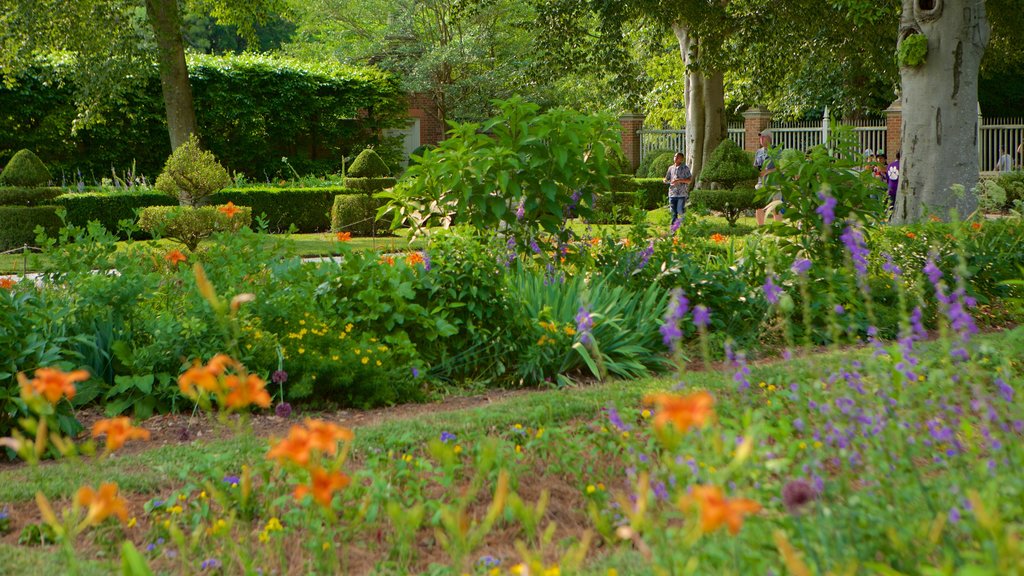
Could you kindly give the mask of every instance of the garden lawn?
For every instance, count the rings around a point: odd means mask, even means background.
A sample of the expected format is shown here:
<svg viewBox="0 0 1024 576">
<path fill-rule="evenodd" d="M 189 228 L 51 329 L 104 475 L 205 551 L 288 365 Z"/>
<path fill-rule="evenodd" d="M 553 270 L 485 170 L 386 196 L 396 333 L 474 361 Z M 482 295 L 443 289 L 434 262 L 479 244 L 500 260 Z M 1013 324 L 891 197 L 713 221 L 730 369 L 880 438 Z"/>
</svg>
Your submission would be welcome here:
<svg viewBox="0 0 1024 576">
<path fill-rule="evenodd" d="M 632 519 L 634 527 L 646 521 L 663 529 L 642 536 L 661 566 L 698 558 L 705 573 L 779 573 L 781 562 L 771 544 L 773 530 L 782 530 L 824 568 L 873 561 L 906 569 L 941 559 L 951 552 L 971 558 L 979 536 L 966 524 L 972 512 L 956 505 L 956 519 L 950 508 L 949 486 L 980 490 L 990 508 L 1008 515 L 1011 527 L 1021 522 L 1012 499 L 1021 492 L 1013 460 L 989 465 L 1001 492 L 986 487 L 971 470 L 985 467 L 992 449 L 973 450 L 981 430 L 964 420 L 960 455 L 931 459 L 932 448 L 916 454 L 889 454 L 895 468 L 888 469 L 883 458 L 895 447 L 882 442 L 857 474 L 829 455 L 853 456 L 830 436 L 847 425 L 840 414 L 860 414 L 851 424 L 880 416 L 870 411 L 871 392 L 854 411 L 857 387 L 874 387 L 892 375 L 900 348 L 891 345 L 892 361 L 868 348 L 814 353 L 749 368 L 750 392 L 736 391 L 742 366 L 644 380 L 526 393 L 472 409 L 414 414 L 355 429 L 354 451 L 346 468 L 354 483 L 341 494 L 361 493 L 340 508 L 346 536 L 323 546 L 339 546 L 351 573 L 461 573 L 434 565 L 451 563 L 475 574 L 491 574 L 479 559 L 496 557 L 503 573 L 527 550 L 541 566 L 590 575 L 654 573 L 643 546 L 614 544 L 629 533 L 613 530 L 631 518 L 625 507 L 637 482 L 652 489 L 646 520 Z M 22 465 L 0 466 L 0 509 L 10 504 L 15 533 L 0 539 L 0 565 L 11 571 L 59 570 L 59 561 L 48 548 L 13 547 L 18 529 L 39 517 L 32 499 L 37 489 L 63 507 L 79 486 L 114 480 L 126 494 L 137 525 L 125 532 L 140 550 L 163 534 L 160 521 L 180 522 L 185 532 L 207 533 L 193 560 L 216 556 L 226 563 L 250 554 L 272 565 L 277 556 L 261 552 L 254 536 L 272 513 L 289 529 L 280 539 L 287 544 L 324 537 L 311 523 L 320 515 L 290 511 L 284 493 L 260 494 L 281 480 L 265 461 L 268 439 L 246 434 L 205 442 L 171 443 L 152 449 L 134 448 L 99 465 L 66 461 L 48 463 L 34 470 Z M 889 417 L 921 433 L 917 442 L 947 453 L 957 438 L 941 432 L 953 414 L 945 402 L 968 409 L 942 379 L 959 369 L 948 363 L 949 341 L 919 343 L 914 352 L 922 367 L 920 381 L 910 382 Z M 500 523 L 481 535 L 476 547 L 460 553 L 442 550 L 435 538 L 453 537 L 442 518 L 458 510 L 459 495 L 500 470 L 510 470 L 513 492 L 528 505 L 551 496 L 542 523 L 557 522 L 552 541 L 529 529 L 530 510 L 510 504 Z M 755 499 L 764 511 L 748 518 L 738 537 L 722 532 L 698 537 L 680 521 L 674 505 L 658 496 L 668 481 L 692 466 L 694 478 L 731 477 L 729 492 Z M 650 434 L 652 415 L 640 403 L 651 392 L 675 388 L 682 381 L 686 390 L 705 389 L 714 394 L 717 422 L 711 432 L 663 436 Z M 1019 376 L 1024 349 L 1024 328 L 974 338 L 971 368 L 1002 374 L 1011 392 L 1024 384 Z M 358 515 L 360 503 L 373 509 L 381 499 L 408 508 L 426 504 L 428 529 L 421 527 L 415 540 L 396 545 L 395 523 Z M 808 499 L 807 534 L 779 499 L 779 488 L 795 476 L 815 477 L 829 485 L 827 492 Z M 241 509 L 217 514 L 213 501 L 238 503 L 223 479 L 239 475 L 245 464 L 255 471 L 255 497 L 263 508 L 250 524 Z M 606 539 L 606 549 L 589 548 L 587 564 L 575 571 L 563 553 L 590 531 Z M 811 405 L 835 404 L 835 413 L 818 415 L 786 397 L 789 386 L 813 388 Z M 950 528 L 933 527 L 931 544 L 914 549 L 916 524 L 948 516 Z M 222 516 L 248 553 L 232 549 L 211 534 Z M 464 509 L 476 528 L 490 501 L 490 487 Z M 286 573 L 327 566 L 290 546 L 307 564 L 288 560 Z M 158 551 L 145 557 L 160 571 L 184 569 Z M 181 503 L 185 515 L 161 512 L 153 499 Z M 78 557 L 94 562 L 101 544 L 81 545 Z M 688 463 L 678 470 L 669 458 L 658 465 L 660 450 Z M 889 513 L 870 506 L 872 497 L 888 500 Z M 820 436 L 808 432 L 818 424 L 830 433 Z M 516 539 L 526 542 L 522 550 L 509 545 Z M 105 565 L 88 563 L 83 573 Z M 744 436 L 757 441 L 745 449 Z M 222 490 L 229 496 L 205 498 Z M 1006 416 L 1020 417 L 1019 407 Z M 818 460 L 822 468 L 806 468 Z M 331 421 L 336 414 L 318 414 Z"/>
</svg>

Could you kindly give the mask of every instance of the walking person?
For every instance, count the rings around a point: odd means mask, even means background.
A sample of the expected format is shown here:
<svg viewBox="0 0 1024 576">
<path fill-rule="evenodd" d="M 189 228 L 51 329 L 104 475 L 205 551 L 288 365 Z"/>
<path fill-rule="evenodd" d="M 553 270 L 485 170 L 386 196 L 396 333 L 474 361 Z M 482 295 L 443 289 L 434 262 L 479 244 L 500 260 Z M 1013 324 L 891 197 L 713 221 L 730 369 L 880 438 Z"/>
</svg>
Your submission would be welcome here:
<svg viewBox="0 0 1024 576">
<path fill-rule="evenodd" d="M 668 168 L 664 182 L 669 185 L 668 194 L 671 219 L 671 223 L 675 224 L 677 219 L 682 218 L 685 213 L 685 206 L 688 199 L 689 186 L 692 180 L 691 170 L 684 162 L 684 156 L 682 152 L 677 152 L 674 157 L 674 163 Z"/>
<path fill-rule="evenodd" d="M 888 210 L 890 217 L 894 209 L 898 190 L 900 171 L 900 164 L 901 152 L 897 150 L 895 160 L 888 165 L 886 169 L 885 175 L 888 187 Z"/>
</svg>

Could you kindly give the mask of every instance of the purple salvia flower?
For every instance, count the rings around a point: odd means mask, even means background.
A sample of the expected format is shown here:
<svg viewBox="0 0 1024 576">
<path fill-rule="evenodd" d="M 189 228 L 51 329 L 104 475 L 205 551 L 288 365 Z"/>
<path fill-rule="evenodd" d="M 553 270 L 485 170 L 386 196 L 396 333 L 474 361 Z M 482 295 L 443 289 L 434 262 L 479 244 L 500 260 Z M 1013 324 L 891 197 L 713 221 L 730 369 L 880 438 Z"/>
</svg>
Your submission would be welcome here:
<svg viewBox="0 0 1024 576">
<path fill-rule="evenodd" d="M 671 224 L 670 229 L 669 235 L 674 236 L 681 226 L 683 221 L 684 220 L 680 218 L 675 221 Z"/>
<path fill-rule="evenodd" d="M 893 262 L 892 255 L 888 253 L 883 254 L 887 262 L 883 266 L 883 270 L 890 273 L 897 278 L 902 275 L 902 269 Z"/>
<path fill-rule="evenodd" d="M 869 252 L 864 242 L 864 236 L 857 225 L 852 223 L 847 225 L 841 237 L 841 239 L 849 253 L 855 269 L 858 275 L 858 279 L 863 289 L 865 280 L 867 273 L 867 257 Z"/>
<path fill-rule="evenodd" d="M 710 318 L 711 314 L 708 308 L 702 305 L 697 305 L 693 310 L 693 324 L 699 328 L 706 328 L 710 323 Z"/>
<path fill-rule="evenodd" d="M 804 258 L 799 258 L 794 261 L 791 267 L 791 271 L 795 274 L 800 275 L 805 275 L 810 269 L 812 265 L 811 260 Z"/>
<path fill-rule="evenodd" d="M 623 432 L 631 430 L 633 427 L 625 423 L 614 406 L 609 406 L 606 410 L 609 422 L 618 430 Z"/>
<path fill-rule="evenodd" d="M 425 249 L 422 253 L 423 261 L 423 265 L 424 271 L 430 271 L 432 268 L 432 260 L 428 252 Z"/>
<path fill-rule="evenodd" d="M 593 327 L 593 320 L 589 312 L 584 306 L 580 306 L 575 317 L 577 334 L 579 334 L 579 339 L 582 344 L 587 345 L 593 342 L 591 331 Z"/>
<path fill-rule="evenodd" d="M 682 332 L 680 328 L 679 322 L 687 312 L 689 307 L 689 302 L 681 288 L 677 288 L 672 291 L 669 303 L 660 330 L 666 347 L 674 349 L 677 343 L 682 337 Z"/>
<path fill-rule="evenodd" d="M 522 198 L 519 203 L 516 212 L 516 216 L 517 220 L 522 220 L 525 215 L 525 198 Z"/>
<path fill-rule="evenodd" d="M 994 381 L 997 387 L 999 393 L 1006 403 L 1011 403 L 1014 396 L 1014 389 L 1001 378 L 997 377 Z"/>
<path fill-rule="evenodd" d="M 943 275 L 942 271 L 937 266 L 934 259 L 934 253 L 928 257 L 925 267 L 922 269 L 933 285 L 937 287 L 939 282 Z"/>
<path fill-rule="evenodd" d="M 782 288 L 775 284 L 774 280 L 778 277 L 773 273 L 769 273 L 766 277 L 763 289 L 765 296 L 768 302 L 773 305 L 777 305 L 779 301 L 779 298 L 782 292 Z"/>
<path fill-rule="evenodd" d="M 819 191 L 817 195 L 820 200 L 822 200 L 822 203 L 815 211 L 822 219 L 826 226 L 831 226 L 835 219 L 834 210 L 837 204 L 837 200 L 824 191 Z"/>
<path fill-rule="evenodd" d="M 541 254 L 542 251 L 537 242 L 536 239 L 531 239 L 529 246 L 531 250 L 534 254 Z"/>
</svg>

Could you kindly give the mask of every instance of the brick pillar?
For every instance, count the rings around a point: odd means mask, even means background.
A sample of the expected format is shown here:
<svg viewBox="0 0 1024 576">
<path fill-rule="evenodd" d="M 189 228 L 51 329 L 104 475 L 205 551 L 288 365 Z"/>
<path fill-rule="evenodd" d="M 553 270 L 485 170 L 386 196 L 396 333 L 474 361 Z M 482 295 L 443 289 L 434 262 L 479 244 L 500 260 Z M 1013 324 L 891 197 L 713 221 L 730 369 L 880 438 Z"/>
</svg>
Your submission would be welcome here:
<svg viewBox="0 0 1024 576">
<path fill-rule="evenodd" d="M 420 123 L 420 145 L 435 145 L 445 139 L 446 126 L 442 120 L 440 111 L 428 93 L 411 93 L 409 97 L 409 109 L 408 114 L 410 118 L 419 119 Z"/>
<path fill-rule="evenodd" d="M 744 149 L 749 152 L 754 153 L 759 147 L 759 137 L 760 133 L 768 128 L 771 120 L 771 115 L 769 111 L 762 107 L 752 107 L 743 113 L 745 134 L 744 139 Z"/>
<path fill-rule="evenodd" d="M 902 118 L 901 105 L 901 99 L 896 99 L 886 111 L 886 155 L 889 162 L 895 160 L 897 151 L 900 151 L 901 143 Z"/>
<path fill-rule="evenodd" d="M 631 167 L 631 171 L 635 171 L 639 166 L 641 159 L 641 144 L 639 132 L 642 128 L 645 119 L 645 115 L 634 114 L 622 115 L 619 119 L 621 135 L 622 149 Z"/>
</svg>

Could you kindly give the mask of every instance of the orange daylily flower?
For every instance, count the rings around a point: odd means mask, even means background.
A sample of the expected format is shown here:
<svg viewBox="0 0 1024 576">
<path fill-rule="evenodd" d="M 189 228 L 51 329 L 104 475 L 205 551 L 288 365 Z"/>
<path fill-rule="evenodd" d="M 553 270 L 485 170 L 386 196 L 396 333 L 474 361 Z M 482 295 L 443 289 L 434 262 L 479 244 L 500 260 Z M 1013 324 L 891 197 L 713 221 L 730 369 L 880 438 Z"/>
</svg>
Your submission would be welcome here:
<svg viewBox="0 0 1024 576">
<path fill-rule="evenodd" d="M 225 205 L 219 207 L 218 210 L 229 218 L 233 218 L 234 214 L 235 215 L 242 211 L 230 201 Z"/>
<path fill-rule="evenodd" d="M 282 463 L 287 460 L 289 460 L 301 466 L 308 465 L 310 454 L 312 448 L 309 431 L 298 425 L 293 425 L 290 429 L 287 437 L 281 440 L 269 450 L 266 456 L 269 459 L 275 459 Z"/>
<path fill-rule="evenodd" d="M 330 506 L 333 496 L 335 492 L 348 486 L 351 480 L 348 476 L 340 472 L 329 472 L 318 467 L 311 472 L 312 480 L 312 486 L 304 485 L 300 485 L 296 487 L 293 494 L 296 500 L 300 500 L 307 494 L 312 493 L 314 500 L 326 508 Z"/>
<path fill-rule="evenodd" d="M 978 231 L 976 230 L 981 230 L 983 224 L 979 222 L 975 222 L 971 224 L 972 229 Z"/>
<path fill-rule="evenodd" d="M 711 235 L 710 240 L 716 243 L 721 244 L 727 242 L 727 237 L 720 233 L 716 233 Z"/>
<path fill-rule="evenodd" d="M 660 430 L 670 423 L 676 427 L 680 432 L 684 432 L 691 428 L 704 426 L 714 415 L 713 405 L 715 400 L 712 395 L 704 390 L 687 396 L 681 396 L 665 393 L 648 395 L 644 399 L 644 404 L 652 404 L 657 408 L 653 421 L 655 429 Z"/>
<path fill-rule="evenodd" d="M 165 259 L 173 265 L 175 266 L 179 263 L 187 260 L 187 258 L 180 250 L 174 249 L 165 254 Z"/>
<path fill-rule="evenodd" d="M 88 486 L 81 487 L 76 494 L 74 501 L 75 505 L 89 507 L 83 525 L 95 525 L 113 515 L 118 517 L 123 522 L 127 521 L 128 514 L 126 501 L 118 495 L 118 487 L 116 483 L 103 483 L 97 492 Z"/>
<path fill-rule="evenodd" d="M 308 419 L 305 421 L 309 434 L 309 443 L 311 447 L 322 451 L 333 456 L 337 450 L 337 443 L 340 441 L 346 441 L 350 442 L 354 439 L 354 435 L 351 430 L 333 423 L 319 420 Z"/>
<path fill-rule="evenodd" d="M 395 258 L 392 256 L 381 256 L 380 261 L 382 263 L 386 263 L 393 266 L 395 263 Z"/>
<path fill-rule="evenodd" d="M 917 235 L 913 232 L 906 232 L 906 237 L 910 239 L 916 239 Z"/>
<path fill-rule="evenodd" d="M 11 290 L 17 283 L 17 281 L 11 278 L 5 277 L 0 278 L 0 289 Z"/>
<path fill-rule="evenodd" d="M 238 364 L 234 359 L 224 354 L 216 354 L 205 366 L 196 361 L 194 366 L 178 377 L 179 387 L 185 396 L 194 397 L 198 388 L 209 393 L 216 393 L 222 388 L 217 378 L 222 375 L 229 366 L 237 368 Z"/>
<path fill-rule="evenodd" d="M 710 533 L 724 525 L 728 527 L 730 533 L 734 535 L 738 533 L 742 525 L 744 515 L 755 513 L 761 510 L 761 505 L 750 499 L 726 499 L 718 486 L 695 486 L 691 495 L 682 497 L 679 504 L 681 508 L 688 508 L 695 505 L 699 507 L 700 513 L 700 528 L 703 533 Z"/>
<path fill-rule="evenodd" d="M 339 242 L 346 242 L 350 241 L 352 237 L 350 232 L 340 232 L 335 236 Z"/>
<path fill-rule="evenodd" d="M 424 258 L 420 252 L 412 252 L 406 257 L 406 261 L 409 266 L 414 266 L 425 262 Z"/>
<path fill-rule="evenodd" d="M 106 452 L 112 452 L 122 447 L 126 441 L 135 439 L 146 440 L 150 440 L 150 433 L 149 431 L 139 427 L 132 426 L 131 419 L 127 417 L 119 417 L 99 421 L 94 424 L 92 430 L 92 437 L 97 438 L 102 435 L 106 435 Z"/>
<path fill-rule="evenodd" d="M 63 396 L 71 400 L 76 393 L 75 382 L 89 379 L 89 372 L 85 370 L 76 370 L 66 373 L 58 369 L 50 368 L 40 368 L 35 371 L 34 379 L 28 380 L 22 373 L 17 374 L 21 386 L 23 395 L 30 396 L 42 396 L 51 404 L 57 404 Z"/>
<path fill-rule="evenodd" d="M 224 378 L 224 382 L 228 392 L 223 402 L 227 407 L 236 409 L 247 407 L 253 404 L 268 409 L 271 403 L 271 398 L 265 387 L 265 382 L 257 376 L 250 374 L 243 379 L 237 375 L 230 375 Z"/>
<path fill-rule="evenodd" d="M 597 246 L 599 243 L 600 245 L 601 239 L 596 237 L 590 240 L 590 244 L 593 246 Z"/>
</svg>

